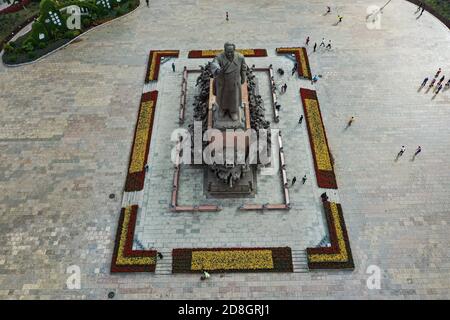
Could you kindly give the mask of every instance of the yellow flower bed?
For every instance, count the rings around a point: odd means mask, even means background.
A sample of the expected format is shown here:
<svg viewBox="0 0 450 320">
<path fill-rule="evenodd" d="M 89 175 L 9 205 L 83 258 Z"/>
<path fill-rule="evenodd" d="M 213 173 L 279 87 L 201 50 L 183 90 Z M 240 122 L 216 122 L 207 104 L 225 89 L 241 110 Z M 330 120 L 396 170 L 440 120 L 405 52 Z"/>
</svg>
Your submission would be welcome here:
<svg viewBox="0 0 450 320">
<path fill-rule="evenodd" d="M 221 50 L 202 50 L 202 56 L 215 56 L 220 53 L 224 51 L 224 50 L 219 49 Z M 254 55 L 255 53 L 253 49 L 237 49 L 235 50 L 243 55 Z"/>
<path fill-rule="evenodd" d="M 147 148 L 149 136 L 149 127 L 151 123 L 152 119 L 152 110 L 154 106 L 154 101 L 147 101 L 142 103 L 142 104 L 138 120 L 138 124 L 136 130 L 134 145 L 132 153 L 132 157 L 129 172 L 131 173 L 140 172 L 143 170 L 145 163 L 145 153 Z"/>
<path fill-rule="evenodd" d="M 148 79 L 149 81 L 155 80 L 155 72 L 159 72 L 159 66 L 157 69 L 157 64 L 161 63 L 160 62 L 161 57 L 166 55 L 170 56 L 177 55 L 179 51 L 171 50 L 162 50 L 158 51 L 153 51 L 151 57 L 150 69 Z"/>
<path fill-rule="evenodd" d="M 132 210 L 131 206 L 125 207 L 124 218 L 122 225 L 122 228 L 120 236 L 120 241 L 119 241 L 117 257 L 116 261 L 116 265 L 146 265 L 155 264 L 156 262 L 154 257 L 126 257 L 124 253 L 127 237 L 128 230 L 130 221 L 131 211 Z"/>
<path fill-rule="evenodd" d="M 239 250 L 207 251 L 192 251 L 191 270 L 223 270 L 232 269 L 245 270 L 252 269 L 250 270 L 263 269 L 273 269 L 274 265 L 271 250 L 260 250 Z"/>
<path fill-rule="evenodd" d="M 336 203 L 332 202 L 330 204 L 331 213 L 334 223 L 336 235 L 338 241 L 339 253 L 333 254 L 311 254 L 309 257 L 309 261 L 313 263 L 316 262 L 346 262 L 348 259 L 348 254 L 346 248 L 341 222 L 339 216 L 338 209 Z"/>
<path fill-rule="evenodd" d="M 307 112 L 307 118 L 314 146 L 314 151 L 316 159 L 318 169 L 326 171 L 333 171 L 332 167 L 328 147 L 326 143 L 325 134 L 324 132 L 317 101 L 312 99 L 304 99 L 305 105 Z"/>
</svg>

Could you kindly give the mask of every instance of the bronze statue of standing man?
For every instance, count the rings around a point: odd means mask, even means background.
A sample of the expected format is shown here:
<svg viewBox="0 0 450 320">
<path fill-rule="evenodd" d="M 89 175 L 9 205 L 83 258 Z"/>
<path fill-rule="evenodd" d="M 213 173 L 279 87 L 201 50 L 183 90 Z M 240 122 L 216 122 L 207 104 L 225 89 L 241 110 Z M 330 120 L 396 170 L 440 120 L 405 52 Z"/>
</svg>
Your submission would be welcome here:
<svg viewBox="0 0 450 320">
<path fill-rule="evenodd" d="M 235 51 L 235 45 L 228 42 L 224 44 L 224 51 L 215 57 L 211 65 L 211 69 L 214 76 L 216 102 L 223 117 L 228 113 L 233 121 L 237 121 L 239 118 L 238 116 L 239 108 L 242 102 L 242 98 L 241 85 L 245 83 L 247 66 L 243 55 Z"/>
</svg>

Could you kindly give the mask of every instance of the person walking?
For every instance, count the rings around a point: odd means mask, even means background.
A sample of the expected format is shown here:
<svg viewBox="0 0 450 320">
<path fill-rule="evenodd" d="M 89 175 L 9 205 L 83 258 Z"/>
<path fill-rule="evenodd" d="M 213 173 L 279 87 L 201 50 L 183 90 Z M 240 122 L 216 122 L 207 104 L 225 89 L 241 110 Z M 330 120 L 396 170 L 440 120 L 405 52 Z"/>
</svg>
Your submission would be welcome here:
<svg viewBox="0 0 450 320">
<path fill-rule="evenodd" d="M 302 179 L 302 184 L 306 184 L 305 183 L 307 179 L 306 174 L 305 174 Z"/>
<path fill-rule="evenodd" d="M 298 122 L 300 124 L 302 124 L 303 119 L 303 115 L 301 115 Z"/>
<path fill-rule="evenodd" d="M 331 50 L 331 40 L 329 40 L 329 42 L 326 47 L 326 49 Z"/>
<path fill-rule="evenodd" d="M 421 146 L 419 145 L 415 152 L 414 156 L 417 156 L 421 151 Z"/>
<path fill-rule="evenodd" d="M 317 44 L 318 43 L 315 43 L 313 48 L 313 52 L 316 52 Z"/>
<path fill-rule="evenodd" d="M 295 186 L 294 185 L 297 179 L 295 175 L 292 180 L 291 186 Z"/>
<path fill-rule="evenodd" d="M 162 260 L 163 258 L 163 254 L 162 253 L 158 251 L 157 254 L 158 258 Z"/>
<path fill-rule="evenodd" d="M 433 87 L 435 82 L 436 82 L 436 78 L 432 79 L 432 81 L 430 83 L 429 88 Z"/>
<path fill-rule="evenodd" d="M 285 93 L 287 90 L 287 84 L 286 82 L 283 86 L 283 92 Z"/>
<path fill-rule="evenodd" d="M 310 39 L 309 35 L 306 39 L 306 46 L 308 46 Z"/>
<path fill-rule="evenodd" d="M 445 75 L 443 75 L 440 79 L 438 83 L 436 84 L 439 85 L 444 81 L 445 77 Z"/>
<path fill-rule="evenodd" d="M 350 127 L 354 121 L 354 116 L 352 116 L 349 120 L 347 126 Z"/>
<path fill-rule="evenodd" d="M 210 278 L 210 274 L 204 270 L 202 270 L 202 277 L 201 275 L 200 280 L 202 280 L 202 281 Z"/>
<path fill-rule="evenodd" d="M 226 21 L 229 21 L 229 14 L 227 10 L 226 15 Z"/>
<path fill-rule="evenodd" d="M 423 5 L 422 1 L 421 3 L 420 1 L 419 4 L 415 13 L 416 14 L 419 12 Z"/>
<path fill-rule="evenodd" d="M 441 72 L 441 68 L 439 68 L 434 77 L 435 78 L 437 78 Z"/>
<path fill-rule="evenodd" d="M 416 18 L 419 19 L 421 17 L 425 9 L 425 8 L 422 7 L 422 9 L 418 17 Z"/>
<path fill-rule="evenodd" d="M 298 66 L 297 62 L 296 64 L 295 62 L 293 69 L 292 70 L 292 74 L 291 75 L 293 76 L 297 70 Z"/>
<path fill-rule="evenodd" d="M 450 78 L 445 85 L 445 87 L 447 90 L 450 86 Z"/>
<path fill-rule="evenodd" d="M 331 13 L 331 9 L 330 6 L 327 6 L 327 9 L 326 14 L 330 14 Z"/>
<path fill-rule="evenodd" d="M 338 23 L 341 23 L 343 18 L 342 16 L 338 15 Z"/>
<path fill-rule="evenodd" d="M 326 39 L 322 38 L 322 40 L 320 44 L 320 47 L 324 46 L 325 48 L 325 44 L 324 40 Z"/>
<path fill-rule="evenodd" d="M 174 73 L 175 71 L 175 65 L 173 61 L 172 63 L 172 69 Z"/>
<path fill-rule="evenodd" d="M 438 84 L 436 91 L 435 90 L 435 95 L 437 95 L 439 93 L 443 86 L 442 85 L 441 83 L 439 86 Z"/>
<path fill-rule="evenodd" d="M 428 77 L 426 77 L 423 81 L 421 85 L 421 87 L 424 87 L 426 84 L 428 80 Z"/>
<path fill-rule="evenodd" d="M 146 0 L 146 4 L 148 8 L 149 6 L 149 0 Z"/>
<path fill-rule="evenodd" d="M 311 81 L 311 84 L 313 84 L 318 81 L 318 76 L 316 75 L 315 74 Z"/>
<path fill-rule="evenodd" d="M 402 156 L 406 149 L 405 146 L 402 146 L 400 152 L 399 150 L 398 156 Z"/>
</svg>

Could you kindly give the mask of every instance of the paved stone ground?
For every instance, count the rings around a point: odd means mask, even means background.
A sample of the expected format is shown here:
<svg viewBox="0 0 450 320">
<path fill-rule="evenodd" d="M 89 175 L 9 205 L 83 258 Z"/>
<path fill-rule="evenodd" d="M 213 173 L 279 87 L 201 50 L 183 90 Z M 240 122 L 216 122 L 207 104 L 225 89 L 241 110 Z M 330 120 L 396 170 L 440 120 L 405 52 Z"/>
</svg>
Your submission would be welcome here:
<svg viewBox="0 0 450 320">
<path fill-rule="evenodd" d="M 415 6 L 403 1 L 393 1 L 384 10 L 380 30 L 369 30 L 365 25 L 366 7 L 372 4 L 383 5 L 384 1 L 334 1 L 333 11 L 343 15 L 344 22 L 335 27 L 336 15 L 323 16 L 327 2 L 321 0 L 305 1 L 197 1 L 152 1 L 150 10 L 142 6 L 132 15 L 86 35 L 81 42 L 75 43 L 38 63 L 20 68 L 0 68 L 0 275 L 0 297 L 6 299 L 92 298 L 105 299 L 108 291 L 115 290 L 117 299 L 142 298 L 259 298 L 278 299 L 323 298 L 327 299 L 360 298 L 450 298 L 449 216 L 450 166 L 449 90 L 432 99 L 432 92 L 417 91 L 422 79 L 433 74 L 439 66 L 448 78 L 450 69 L 448 47 L 450 33 L 440 22 L 426 13 L 417 21 L 414 15 Z M 263 47 L 272 52 L 278 46 L 301 45 L 308 34 L 314 42 L 324 37 L 333 41 L 333 50 L 309 54 L 312 71 L 323 76 L 316 85 L 329 141 L 335 160 L 340 199 L 343 207 L 356 267 L 354 272 L 313 272 L 305 274 L 228 274 L 213 277 L 207 282 L 200 282 L 197 275 L 158 276 L 147 274 L 108 274 L 121 199 L 108 200 L 109 193 L 120 195 L 123 189 L 129 154 L 149 49 L 181 49 L 184 56 L 189 49 L 218 48 L 227 40 L 232 40 L 240 47 Z M 288 81 L 288 94 L 280 100 L 283 106 L 280 124 L 305 141 L 305 128 L 296 128 L 297 118 L 284 117 L 286 109 L 301 111 L 299 96 L 290 91 L 299 86 L 311 87 L 307 81 Z M 66 290 L 66 268 L 74 264 L 81 267 L 81 290 Z M 366 268 L 375 263 L 382 271 L 381 290 L 368 290 Z M 395 156 L 402 144 L 407 146 L 406 154 L 396 162 Z M 345 123 L 351 115 L 357 117 L 354 125 L 345 131 Z M 424 151 L 412 162 L 413 150 L 420 144 Z M 230 22 L 223 21 L 226 9 L 230 12 Z M 157 105 L 161 108 L 165 107 L 164 94 Z M 288 164 L 295 162 L 295 155 L 288 156 Z M 158 186 L 154 196 L 166 186 Z"/>
<path fill-rule="evenodd" d="M 166 143 L 174 129 L 178 128 L 178 112 L 182 73 L 173 73 L 170 61 L 160 67 L 160 79 L 155 87 L 159 92 L 158 104 L 155 119 L 156 124 L 152 140 L 149 173 L 146 180 L 144 201 L 138 226 L 137 238 L 145 247 L 167 252 L 179 247 L 262 247 L 285 246 L 300 250 L 317 245 L 325 235 L 326 224 L 318 189 L 313 176 L 314 170 L 309 143 L 303 136 L 307 135 L 305 124 L 299 127 L 296 123 L 300 113 L 299 92 L 294 87 L 294 82 L 298 88 L 300 84 L 308 86 L 308 81 L 303 81 L 287 76 L 275 78 L 277 82 L 287 81 L 292 83 L 292 89 L 280 97 L 280 103 L 286 102 L 280 123 L 271 122 L 271 129 L 281 129 L 287 164 L 287 170 L 297 174 L 299 181 L 290 191 L 293 210 L 275 212 L 241 211 L 236 208 L 245 203 L 284 203 L 281 177 L 276 170 L 273 175 L 262 175 L 258 172 L 257 195 L 253 198 L 231 199 L 208 199 L 203 193 L 203 171 L 184 164 L 181 170 L 179 200 L 179 205 L 217 204 L 223 208 L 220 213 L 171 213 L 169 207 L 172 189 L 173 163 L 169 161 L 171 150 L 175 145 Z M 273 50 L 268 58 L 247 58 L 246 62 L 257 67 L 268 67 L 270 63 L 288 70 L 292 68 L 293 62 L 285 57 L 276 55 Z M 259 87 L 266 109 L 266 119 L 273 121 L 268 74 L 264 72 L 257 72 Z M 185 128 L 193 121 L 193 97 L 196 93 L 195 85 L 198 74 L 191 74 L 188 78 L 188 101 Z M 197 60 L 181 58 L 176 61 L 181 70 L 185 65 L 190 69 L 198 68 L 198 64 L 205 63 L 208 59 Z M 311 181 L 302 186 L 300 181 L 304 173 L 310 176 Z M 279 157 L 277 152 L 274 158 L 278 162 Z"/>
</svg>

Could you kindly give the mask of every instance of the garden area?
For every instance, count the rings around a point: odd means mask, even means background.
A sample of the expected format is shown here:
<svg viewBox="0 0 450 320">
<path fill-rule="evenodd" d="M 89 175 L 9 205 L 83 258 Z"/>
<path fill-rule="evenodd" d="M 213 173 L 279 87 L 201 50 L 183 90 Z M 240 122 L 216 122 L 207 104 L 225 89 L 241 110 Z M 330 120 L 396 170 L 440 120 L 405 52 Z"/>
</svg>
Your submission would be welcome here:
<svg viewBox="0 0 450 320">
<path fill-rule="evenodd" d="M 8 26 L 8 30 L 4 30 L 3 25 L 0 24 L 2 39 L 11 36 L 11 32 L 26 21 L 31 18 L 25 25 L 35 19 L 31 31 L 20 37 L 3 45 L 4 51 L 2 58 L 4 63 L 8 65 L 12 65 L 25 63 L 33 61 L 45 55 L 66 44 L 76 37 L 90 29 L 132 11 L 139 6 L 139 0 L 100 0 L 102 1 L 88 0 L 83 1 L 75 0 L 65 0 L 61 1 L 53 0 L 43 0 L 38 3 L 32 2 L 27 8 L 11 14 L 7 14 L 0 16 L 0 22 Z"/>
<path fill-rule="evenodd" d="M 33 1 L 27 5 L 19 11 L 11 13 L 6 13 L 0 14 L 0 50 L 3 48 L 4 42 L 8 42 L 10 34 L 22 26 L 27 24 L 31 21 L 39 14 L 39 0 L 37 1 Z"/>
</svg>

